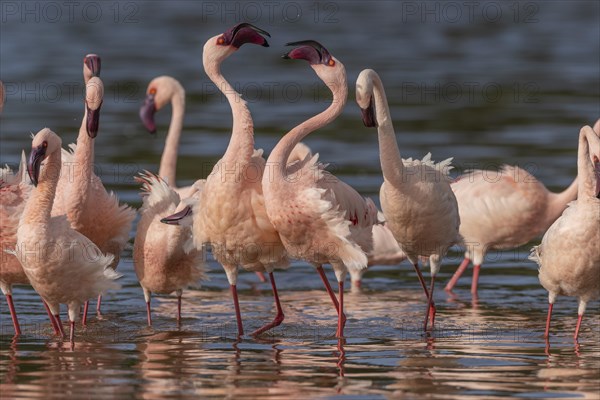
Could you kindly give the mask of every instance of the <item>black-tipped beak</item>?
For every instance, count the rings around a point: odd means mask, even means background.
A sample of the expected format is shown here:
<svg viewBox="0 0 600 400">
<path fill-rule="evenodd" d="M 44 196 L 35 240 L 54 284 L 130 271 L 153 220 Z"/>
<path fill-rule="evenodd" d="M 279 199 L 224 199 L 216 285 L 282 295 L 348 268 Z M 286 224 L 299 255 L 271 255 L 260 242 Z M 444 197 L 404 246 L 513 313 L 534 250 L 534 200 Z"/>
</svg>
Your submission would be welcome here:
<svg viewBox="0 0 600 400">
<path fill-rule="evenodd" d="M 161 222 L 166 224 L 173 225 L 179 225 L 179 222 L 186 217 L 192 214 L 192 210 L 190 206 L 186 206 L 185 208 L 178 212 L 170 216 L 161 219 Z"/>
<path fill-rule="evenodd" d="M 226 41 L 230 38 L 230 44 L 235 47 L 238 48 L 247 43 L 257 44 L 263 47 L 269 47 L 269 44 L 265 37 L 271 37 L 268 32 L 248 23 L 240 23 L 224 34 Z"/>
<path fill-rule="evenodd" d="M 368 107 L 365 109 L 361 108 L 362 118 L 363 122 L 366 127 L 378 127 L 373 103 L 373 99 L 371 96 Z"/>
<path fill-rule="evenodd" d="M 139 114 L 141 120 L 147 130 L 152 134 L 156 133 L 156 127 L 154 117 L 155 111 L 156 113 L 156 108 L 154 100 L 154 94 L 148 94 L 145 99 L 144 103 L 140 109 Z"/>
<path fill-rule="evenodd" d="M 101 66 L 101 60 L 99 56 L 95 54 L 90 54 L 86 56 L 84 61 L 89 70 L 91 71 L 93 76 L 99 77 L 100 76 Z"/>
<path fill-rule="evenodd" d="M 87 133 L 90 138 L 96 138 L 99 128 L 99 120 L 101 107 L 102 103 L 97 109 L 93 110 L 89 108 L 86 103 L 87 114 L 86 127 Z"/>
<path fill-rule="evenodd" d="M 30 178 L 34 186 L 37 186 L 39 177 L 40 169 L 41 165 L 46 153 L 46 146 L 41 145 L 35 148 L 32 148 L 29 159 L 27 165 L 27 171 Z"/>
</svg>

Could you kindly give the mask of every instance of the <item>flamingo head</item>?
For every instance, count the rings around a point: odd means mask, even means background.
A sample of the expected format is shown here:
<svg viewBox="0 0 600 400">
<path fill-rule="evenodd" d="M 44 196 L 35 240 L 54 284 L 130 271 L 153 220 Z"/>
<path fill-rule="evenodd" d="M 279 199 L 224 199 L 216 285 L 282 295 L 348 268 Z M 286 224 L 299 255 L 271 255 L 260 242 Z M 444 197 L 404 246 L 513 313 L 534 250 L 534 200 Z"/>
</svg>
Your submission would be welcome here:
<svg viewBox="0 0 600 400">
<path fill-rule="evenodd" d="M 154 118 L 155 113 L 171 101 L 175 100 L 175 97 L 179 96 L 179 103 L 185 103 L 185 91 L 179 82 L 175 79 L 169 76 L 160 76 L 153 79 L 148 86 L 146 93 L 146 97 L 143 104 L 140 109 L 139 114 L 141 120 L 146 129 L 152 134 L 156 133 L 156 126 Z"/>
<path fill-rule="evenodd" d="M 83 64 L 83 68 L 84 80 L 86 85 L 90 78 L 94 77 L 99 77 L 101 69 L 101 61 L 100 57 L 96 54 L 89 54 L 84 57 Z"/>
<path fill-rule="evenodd" d="M 377 127 L 378 125 L 376 118 L 374 105 L 373 102 L 373 97 L 371 96 L 370 95 L 369 102 L 366 108 L 361 108 L 362 117 L 363 123 L 366 127 Z"/>
<path fill-rule="evenodd" d="M 341 62 L 329 53 L 326 48 L 316 41 L 312 40 L 299 41 L 287 43 L 286 46 L 296 46 L 281 57 L 287 59 L 294 59 L 307 60 L 316 73 L 329 87 L 341 85 L 347 91 L 346 73 L 345 68 Z"/>
<path fill-rule="evenodd" d="M 99 121 L 100 111 L 103 101 L 104 88 L 102 82 L 99 77 L 92 77 L 86 85 L 86 96 L 85 100 L 86 108 L 86 127 L 87 133 L 90 138 L 95 138 L 97 135 L 99 127 Z"/>
<path fill-rule="evenodd" d="M 269 45 L 265 37 L 270 37 L 269 33 L 249 23 L 240 23 L 223 33 L 213 37 L 208 40 L 205 45 L 203 54 L 205 69 L 207 64 L 211 61 L 219 63 L 236 51 L 243 45 L 249 43 L 256 44 L 267 48 Z"/>
<path fill-rule="evenodd" d="M 356 102 L 361 110 L 363 123 L 367 127 L 378 127 L 378 124 L 375 111 L 375 105 L 373 99 L 373 80 L 377 76 L 376 72 L 371 69 L 364 69 L 359 75 L 356 81 Z"/>
<path fill-rule="evenodd" d="M 62 144 L 61 139 L 53 132 L 49 128 L 44 128 L 37 133 L 33 138 L 32 143 L 32 148 L 27 165 L 27 172 L 34 186 L 38 186 L 41 164 L 49 155 L 58 150 L 59 150 Z"/>
</svg>

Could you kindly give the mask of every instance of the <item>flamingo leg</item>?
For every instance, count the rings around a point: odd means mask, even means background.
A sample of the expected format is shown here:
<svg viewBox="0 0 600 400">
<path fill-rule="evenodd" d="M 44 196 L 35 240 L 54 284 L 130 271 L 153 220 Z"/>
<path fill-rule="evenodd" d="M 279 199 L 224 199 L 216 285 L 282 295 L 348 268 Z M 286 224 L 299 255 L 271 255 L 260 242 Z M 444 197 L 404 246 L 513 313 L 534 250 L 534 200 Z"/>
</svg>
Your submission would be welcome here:
<svg viewBox="0 0 600 400">
<path fill-rule="evenodd" d="M 417 264 L 413 264 L 421 285 L 423 289 L 429 305 L 429 308 L 431 308 L 432 322 L 433 324 L 433 319 L 435 318 L 436 308 L 435 309 L 435 304 L 430 296 L 425 282 L 421 272 Z M 428 316 L 429 314 L 429 310 L 427 314 Z"/>
<path fill-rule="evenodd" d="M 147 315 L 147 320 L 148 326 L 152 326 L 152 321 L 151 312 L 150 301 L 149 299 L 146 303 Z"/>
<path fill-rule="evenodd" d="M 553 305 L 552 303 L 549 303 L 548 310 L 546 325 L 544 337 L 547 338 L 549 337 L 549 333 L 551 317 L 552 313 Z"/>
<path fill-rule="evenodd" d="M 333 291 L 329 282 L 321 265 L 320 267 L 317 267 L 317 271 L 319 274 L 333 303 L 336 309 L 336 313 L 340 314 L 339 313 L 339 304 L 335 294 Z"/>
<path fill-rule="evenodd" d="M 64 337 L 65 333 L 63 328 L 61 319 L 59 314 L 55 314 L 54 317 L 55 320 L 57 324 L 59 331 L 59 335 L 60 333 L 61 337 Z"/>
<path fill-rule="evenodd" d="M 426 332 L 427 331 L 428 321 L 430 317 L 430 311 L 432 311 L 431 316 L 432 323 L 431 326 L 432 330 L 433 328 L 435 317 L 435 309 L 433 306 L 433 295 L 434 291 L 435 275 L 431 275 L 431 284 L 429 292 L 428 301 L 428 305 L 425 317 L 424 324 L 424 332 Z"/>
<path fill-rule="evenodd" d="M 43 299 L 42 301 L 43 303 L 53 328 L 55 335 L 59 335 L 60 334 L 60 330 L 56 321 L 53 315 L 52 314 L 50 309 L 46 302 Z"/>
<path fill-rule="evenodd" d="M 264 272 L 258 271 L 255 272 L 257 276 L 262 283 L 266 282 L 266 279 L 263 273 Z"/>
<path fill-rule="evenodd" d="M 338 325 L 336 333 L 336 337 L 341 338 L 344 336 L 343 334 L 344 326 L 345 328 L 346 317 L 343 310 L 344 290 L 344 282 L 339 280 L 339 298 L 338 321 Z"/>
<path fill-rule="evenodd" d="M 467 268 L 471 260 L 465 257 L 464 259 L 450 280 L 447 284 L 444 290 L 448 292 L 452 291 L 452 290 L 461 276 Z"/>
<path fill-rule="evenodd" d="M 259 335 L 264 332 L 273 328 L 280 325 L 283 321 L 285 317 L 281 306 L 279 297 L 275 282 L 274 275 L 270 271 L 269 276 L 275 300 L 276 311 L 276 315 L 274 319 L 271 323 L 267 324 L 253 332 L 251 335 L 254 336 Z"/>
<path fill-rule="evenodd" d="M 182 296 L 180 293 L 177 297 L 178 302 L 177 305 L 177 322 L 180 323 L 181 319 L 181 310 Z"/>
<path fill-rule="evenodd" d="M 86 326 L 87 322 L 87 317 L 89 305 L 89 300 L 87 300 L 86 302 L 85 300 L 83 312 L 82 323 L 83 326 Z"/>
<path fill-rule="evenodd" d="M 74 347 L 74 341 L 75 325 L 75 321 L 70 321 L 70 333 L 69 337 L 71 349 L 75 348 Z"/>
<path fill-rule="evenodd" d="M 234 303 L 236 317 L 238 332 L 238 336 L 242 336 L 244 335 L 243 326 L 241 318 L 241 314 L 240 309 L 238 298 L 236 285 L 231 284 L 230 287 Z"/>
<path fill-rule="evenodd" d="M 101 308 L 102 298 L 102 294 L 99 294 L 98 296 L 96 309 L 97 315 L 101 315 Z"/>
<path fill-rule="evenodd" d="M 574 339 L 577 340 L 578 338 L 579 333 L 582 320 L 583 316 L 583 314 L 579 314 L 578 317 L 577 323 L 576 325 L 576 329 L 574 335 Z"/>
<path fill-rule="evenodd" d="M 481 266 L 482 265 L 475 265 L 474 267 L 472 279 L 471 293 L 475 295 L 477 294 L 478 284 L 479 274 Z"/>
<path fill-rule="evenodd" d="M 15 335 L 21 335 L 21 331 L 17 317 L 16 311 L 14 307 L 12 296 L 11 294 L 7 294 L 6 297 L 11 317 L 15 332 Z"/>
</svg>

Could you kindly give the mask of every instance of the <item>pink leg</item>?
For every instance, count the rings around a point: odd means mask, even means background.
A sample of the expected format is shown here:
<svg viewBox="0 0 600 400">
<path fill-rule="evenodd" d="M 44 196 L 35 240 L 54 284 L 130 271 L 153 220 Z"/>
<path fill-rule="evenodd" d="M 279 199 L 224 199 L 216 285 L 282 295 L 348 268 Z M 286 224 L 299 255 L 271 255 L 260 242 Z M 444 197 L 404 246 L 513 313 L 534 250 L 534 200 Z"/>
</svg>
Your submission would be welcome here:
<svg viewBox="0 0 600 400">
<path fill-rule="evenodd" d="M 358 281 L 353 281 L 352 283 L 355 288 L 359 289 L 361 288 L 362 280 L 356 280 Z"/>
<path fill-rule="evenodd" d="M 74 347 L 74 341 L 75 325 L 75 321 L 70 321 L 70 336 L 69 334 L 70 340 L 70 344 L 72 350 Z"/>
<path fill-rule="evenodd" d="M 467 268 L 471 260 L 465 257 L 464 259 L 446 286 L 444 290 L 449 292 L 453 289 L 461 275 L 462 275 Z"/>
<path fill-rule="evenodd" d="M 236 285 L 230 285 L 230 287 L 234 303 L 236 318 L 238 330 L 238 336 L 242 336 L 244 335 L 243 326 L 241 318 L 241 314 L 240 309 L 238 298 Z"/>
<path fill-rule="evenodd" d="M 6 297 L 10 313 L 14 328 L 15 332 L 15 335 L 21 335 L 21 331 L 14 306 L 12 298 L 12 295 L 8 294 L 7 293 Z"/>
<path fill-rule="evenodd" d="M 177 309 L 177 322 L 180 323 L 181 319 L 181 308 L 182 296 L 180 295 L 178 296 L 177 297 L 178 302 Z"/>
<path fill-rule="evenodd" d="M 42 300 L 43 303 L 53 328 L 55 335 L 60 335 L 60 330 L 56 321 L 49 308 L 49 307 L 46 302 Z"/>
<path fill-rule="evenodd" d="M 146 301 L 147 315 L 147 320 L 148 326 L 152 326 L 151 309 L 150 305 L 150 301 L 148 301 L 147 303 Z"/>
<path fill-rule="evenodd" d="M 262 283 L 266 282 L 266 279 L 263 273 L 263 272 L 258 271 L 256 272 L 255 272 L 257 276 Z"/>
<path fill-rule="evenodd" d="M 552 303 L 549 303 L 548 310 L 546 325 L 544 337 L 547 338 L 549 337 L 549 333 L 551 317 L 552 313 L 553 305 Z"/>
<path fill-rule="evenodd" d="M 413 264 L 414 267 L 419 279 L 421 285 L 423 289 L 427 299 L 428 300 L 429 308 L 431 308 L 432 322 L 433 324 L 433 320 L 435 316 L 436 311 L 435 304 L 432 299 L 430 302 L 429 290 L 428 292 L 428 290 L 425 282 L 421 272 L 417 264 Z M 429 311 L 428 314 L 429 316 Z"/>
<path fill-rule="evenodd" d="M 471 293 L 475 295 L 477 294 L 478 284 L 479 274 L 481 266 L 482 265 L 475 265 L 474 267 L 472 279 Z"/>
<path fill-rule="evenodd" d="M 63 328 L 61 319 L 59 314 L 57 314 L 53 316 L 58 326 L 59 332 L 59 334 L 62 336 L 60 337 L 64 337 L 65 333 Z"/>
<path fill-rule="evenodd" d="M 434 309 L 432 305 L 433 303 L 433 297 L 434 289 L 435 277 L 433 274 L 431 277 L 431 284 L 429 292 L 428 301 L 428 305 L 425 318 L 424 325 L 424 330 L 426 333 L 427 329 L 428 321 L 430 316 L 430 312 L 433 308 L 433 311 L 431 315 L 432 323 L 432 330 L 435 318 L 435 307 Z"/>
<path fill-rule="evenodd" d="M 97 301 L 97 305 L 96 309 L 97 315 L 101 315 L 101 309 L 102 295 L 101 293 L 98 297 Z"/>
<path fill-rule="evenodd" d="M 345 314 L 343 310 L 344 288 L 344 282 L 340 280 L 339 285 L 339 298 L 338 321 L 338 325 L 336 335 L 336 337 L 341 338 L 343 337 L 343 331 L 345 326 L 346 318 Z"/>
<path fill-rule="evenodd" d="M 577 340 L 578 338 L 579 333 L 582 320 L 583 316 L 583 314 L 579 314 L 581 315 L 578 315 L 578 319 L 577 321 L 576 328 L 574 336 L 574 339 Z"/>
<path fill-rule="evenodd" d="M 258 335 L 279 325 L 283 322 L 285 316 L 282 310 L 277 290 L 273 273 L 271 272 L 269 275 L 275 300 L 276 310 L 276 315 L 274 319 L 271 323 L 267 324 L 253 332 L 251 335 L 254 336 Z"/>
<path fill-rule="evenodd" d="M 318 266 L 320 267 L 317 267 L 317 271 L 319 274 L 333 303 L 336 309 L 336 313 L 340 314 L 339 313 L 339 304 L 335 294 L 332 289 L 323 269 L 322 266 Z"/>
<path fill-rule="evenodd" d="M 87 322 L 87 317 L 89 305 L 89 300 L 87 300 L 86 302 L 85 300 L 83 312 L 82 323 L 83 326 L 86 326 Z"/>
</svg>

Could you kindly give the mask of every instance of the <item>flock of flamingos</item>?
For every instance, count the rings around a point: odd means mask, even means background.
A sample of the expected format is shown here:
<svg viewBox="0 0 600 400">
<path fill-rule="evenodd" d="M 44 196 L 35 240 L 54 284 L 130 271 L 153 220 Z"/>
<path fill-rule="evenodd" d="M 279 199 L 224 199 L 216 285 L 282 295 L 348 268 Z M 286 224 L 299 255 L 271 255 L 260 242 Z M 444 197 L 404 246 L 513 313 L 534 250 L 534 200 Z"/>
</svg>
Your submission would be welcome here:
<svg viewBox="0 0 600 400">
<path fill-rule="evenodd" d="M 526 171 L 515 166 L 504 166 L 500 180 L 487 180 L 485 171 L 473 170 L 453 180 L 449 175 L 451 159 L 435 164 L 428 153 L 423 159 L 401 159 L 382 81 L 374 70 L 362 70 L 356 83 L 356 97 L 365 126 L 377 128 L 383 179 L 380 195 L 382 209 L 327 171 L 301 140 L 314 131 L 334 121 L 347 104 L 348 86 L 344 65 L 319 43 L 311 40 L 289 43 L 293 48 L 283 58 L 306 60 L 334 97 L 328 109 L 298 125 L 282 137 L 266 160 L 254 146 L 253 121 L 245 102 L 221 74 L 219 65 L 247 42 L 267 47 L 268 33 L 248 23 L 243 23 L 207 40 L 203 50 L 203 65 L 207 75 L 227 98 L 234 117 L 230 144 L 210 175 L 188 187 L 176 187 L 176 162 L 185 105 L 184 88 L 174 79 L 164 75 L 151 81 L 139 116 L 148 130 L 155 131 L 154 113 L 172 103 L 172 117 L 158 174 L 145 171 L 135 178 L 141 183 L 143 200 L 134 245 L 134 266 L 147 303 L 147 320 L 151 326 L 150 293 L 177 293 L 180 320 L 182 289 L 204 278 L 204 250 L 207 243 L 227 275 L 234 303 L 239 336 L 244 334 L 236 287 L 239 267 L 270 278 L 276 309 L 275 319 L 251 334 L 256 336 L 282 323 L 284 319 L 273 270 L 288 268 L 290 259 L 303 260 L 315 266 L 329 294 L 338 316 L 337 337 L 344 336 L 344 281 L 348 272 L 354 285 L 359 286 L 362 274 L 372 264 L 396 264 L 407 258 L 415 268 L 427 301 L 423 330 L 433 329 L 436 310 L 433 298 L 435 279 L 447 250 L 454 245 L 466 247 L 465 258 L 446 287 L 449 292 L 471 262 L 474 266 L 472 292 L 475 297 L 479 272 L 486 250 L 516 248 L 544 233 L 541 244 L 533 248 L 531 258 L 539 264 L 539 280 L 550 296 L 545 334 L 548 338 L 553 303 L 557 295 L 578 296 L 579 300 L 576 340 L 587 302 L 600 296 L 600 122 L 580 129 L 576 180 L 562 193 L 552 193 Z M 0 284 L 9 306 L 16 335 L 20 329 L 11 294 L 12 284 L 29 284 L 41 295 L 56 335 L 65 336 L 58 305 L 67 304 L 70 324 L 70 344 L 74 345 L 75 322 L 83 313 L 82 322 L 86 323 L 89 300 L 98 296 L 98 311 L 104 291 L 118 288 L 116 267 L 137 211 L 120 203 L 93 172 L 94 148 L 103 96 L 99 57 L 93 53 L 84 58 L 83 72 L 86 85 L 85 110 L 76 145 L 65 151 L 59 136 L 46 127 L 33 136 L 30 156 L 15 173 L 3 168 L 0 183 L 1 246 L 3 251 Z M 337 296 L 323 271 L 323 264 L 331 264 L 338 282 Z M 428 261 L 432 278 L 428 286 L 419 270 L 418 259 Z M 73 169 L 68 174 L 59 172 L 66 163 Z"/>
</svg>

